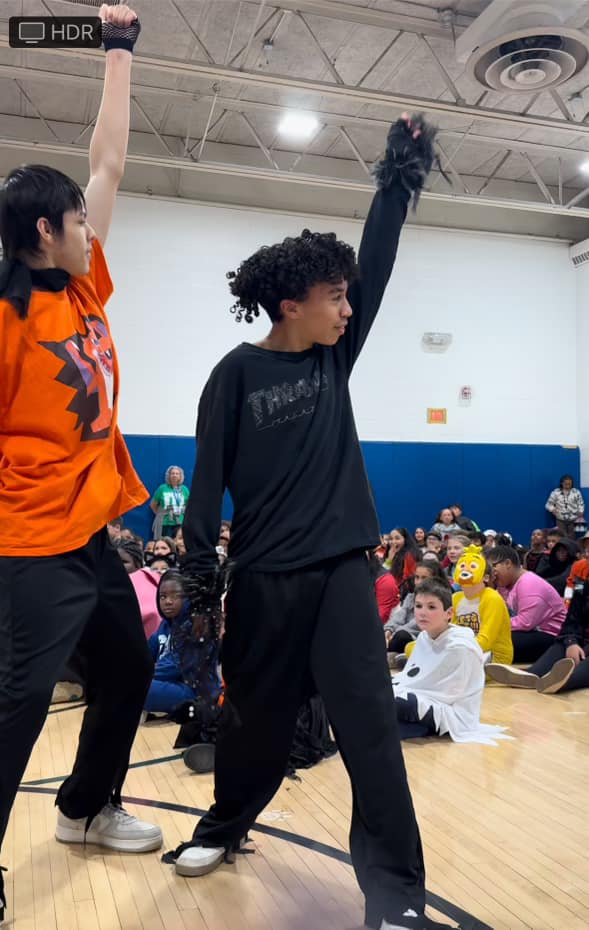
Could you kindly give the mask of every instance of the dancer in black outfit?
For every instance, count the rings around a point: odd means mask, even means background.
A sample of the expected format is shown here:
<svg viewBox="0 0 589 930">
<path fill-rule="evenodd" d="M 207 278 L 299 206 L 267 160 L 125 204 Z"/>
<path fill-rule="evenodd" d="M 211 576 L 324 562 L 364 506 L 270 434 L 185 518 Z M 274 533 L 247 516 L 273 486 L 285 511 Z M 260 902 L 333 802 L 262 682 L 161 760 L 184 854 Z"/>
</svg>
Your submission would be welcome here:
<svg viewBox="0 0 589 930">
<path fill-rule="evenodd" d="M 214 370 L 201 397 L 197 427 L 198 457 L 183 530 L 188 552 L 183 569 L 198 621 L 208 614 L 211 629 L 217 624 L 221 588 L 215 551 L 224 489 L 230 489 L 235 507 L 229 555 L 231 565 L 222 656 L 226 695 L 217 743 L 215 771 L 215 803 L 196 827 L 192 840 L 166 856 L 179 874 L 193 876 L 208 873 L 234 852 L 281 783 L 289 754 L 298 710 L 313 682 L 324 700 L 354 792 L 350 842 L 354 868 L 366 901 L 366 925 L 384 930 L 446 927 L 425 917 L 425 877 L 421 843 L 399 743 L 394 701 L 366 551 L 379 543 L 379 528 L 354 422 L 347 382 L 376 316 L 392 269 L 410 197 L 417 199 L 432 163 L 434 131 L 420 118 L 404 117 L 390 128 L 385 158 L 376 166 L 377 190 L 364 230 L 357 266 L 353 249 L 330 234 L 309 233 L 258 251 L 229 276 L 238 320 L 250 321 L 264 308 L 273 323 L 269 336 L 257 345 L 243 343 L 227 355 Z"/>
</svg>

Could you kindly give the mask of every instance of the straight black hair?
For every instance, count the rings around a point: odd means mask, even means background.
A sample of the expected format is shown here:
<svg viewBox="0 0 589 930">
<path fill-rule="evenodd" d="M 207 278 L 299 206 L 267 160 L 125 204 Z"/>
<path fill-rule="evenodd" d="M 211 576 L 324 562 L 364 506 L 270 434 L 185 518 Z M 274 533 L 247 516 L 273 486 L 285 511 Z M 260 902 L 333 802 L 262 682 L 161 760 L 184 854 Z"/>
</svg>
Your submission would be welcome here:
<svg viewBox="0 0 589 930">
<path fill-rule="evenodd" d="M 521 567 L 521 560 L 518 552 L 513 546 L 503 545 L 499 545 L 491 549 L 489 553 L 485 555 L 488 564 L 492 566 L 494 564 L 498 562 L 510 561 L 515 566 Z"/>
<path fill-rule="evenodd" d="M 403 579 L 404 561 L 407 554 L 411 554 L 414 558 L 416 563 L 421 561 L 421 553 L 408 529 L 404 527 L 395 527 L 392 532 L 398 532 L 404 539 L 404 543 L 401 548 L 394 556 L 391 562 L 391 574 L 399 584 Z"/>
<path fill-rule="evenodd" d="M 27 254 L 39 255 L 40 236 L 37 226 L 38 219 L 44 216 L 57 234 L 63 232 L 63 214 L 71 210 L 86 210 L 84 194 L 76 182 L 58 170 L 42 165 L 25 165 L 15 169 L 9 173 L 0 189 L 0 238 L 5 259 L 10 261 Z"/>
<path fill-rule="evenodd" d="M 565 479 L 566 480 L 570 480 L 574 488 L 574 480 L 573 476 L 569 474 L 566 474 L 560 477 L 559 486 L 562 490 Z"/>
</svg>

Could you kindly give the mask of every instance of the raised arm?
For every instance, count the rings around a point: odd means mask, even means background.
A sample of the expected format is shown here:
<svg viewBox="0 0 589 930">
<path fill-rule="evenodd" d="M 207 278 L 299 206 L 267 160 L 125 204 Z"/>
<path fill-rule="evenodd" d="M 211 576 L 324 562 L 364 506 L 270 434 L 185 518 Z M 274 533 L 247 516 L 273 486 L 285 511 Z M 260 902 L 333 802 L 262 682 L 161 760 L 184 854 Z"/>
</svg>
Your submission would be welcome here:
<svg viewBox="0 0 589 930">
<path fill-rule="evenodd" d="M 105 74 L 102 100 L 90 145 L 90 178 L 85 194 L 88 220 L 101 244 L 105 243 L 109 229 L 117 191 L 124 172 L 128 144 L 130 113 L 130 82 L 133 47 L 140 29 L 136 13 L 126 5 L 110 6 L 103 4 L 99 14 L 103 22 L 103 40 L 106 52 Z"/>
<path fill-rule="evenodd" d="M 346 336 L 338 345 L 338 350 L 345 353 L 348 369 L 351 370 L 364 344 L 378 311 L 394 265 L 401 231 L 406 218 L 409 201 L 413 195 L 416 204 L 434 159 L 433 143 L 436 131 L 419 116 L 411 117 L 404 113 L 402 118 L 392 125 L 388 134 L 385 155 L 373 168 L 377 187 L 364 227 L 358 258 L 358 278 L 349 286 L 348 299 L 353 311 Z"/>
</svg>

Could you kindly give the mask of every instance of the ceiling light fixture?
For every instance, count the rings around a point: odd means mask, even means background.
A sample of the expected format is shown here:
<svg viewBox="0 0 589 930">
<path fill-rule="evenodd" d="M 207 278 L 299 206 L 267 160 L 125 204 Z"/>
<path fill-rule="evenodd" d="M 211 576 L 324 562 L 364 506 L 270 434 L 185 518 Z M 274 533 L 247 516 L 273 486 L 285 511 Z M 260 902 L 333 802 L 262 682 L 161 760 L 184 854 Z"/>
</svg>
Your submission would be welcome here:
<svg viewBox="0 0 589 930">
<path fill-rule="evenodd" d="M 580 164 L 580 170 L 584 173 L 589 174 L 589 160 L 587 160 Z"/>
<path fill-rule="evenodd" d="M 304 113 L 290 112 L 283 117 L 278 127 L 280 134 L 284 136 L 299 140 L 309 139 L 317 129 L 319 124 L 317 119 L 312 115 Z"/>
</svg>

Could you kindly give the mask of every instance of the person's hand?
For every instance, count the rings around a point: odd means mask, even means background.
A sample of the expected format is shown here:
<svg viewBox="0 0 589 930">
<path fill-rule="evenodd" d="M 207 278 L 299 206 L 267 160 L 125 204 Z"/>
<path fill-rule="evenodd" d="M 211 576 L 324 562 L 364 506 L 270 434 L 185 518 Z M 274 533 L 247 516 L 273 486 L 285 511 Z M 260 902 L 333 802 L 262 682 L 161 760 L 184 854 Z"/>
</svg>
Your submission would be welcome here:
<svg viewBox="0 0 589 930">
<path fill-rule="evenodd" d="M 400 117 L 406 124 L 409 130 L 413 129 L 412 136 L 413 140 L 417 140 L 421 134 L 422 129 L 418 127 L 414 128 L 412 122 L 410 115 L 407 112 L 403 112 Z"/>
<path fill-rule="evenodd" d="M 388 645 L 392 639 L 393 635 L 392 631 L 390 630 L 385 630 L 384 632 L 386 645 L 388 646 Z"/>
<path fill-rule="evenodd" d="M 576 644 L 571 644 L 573 645 L 568 646 L 566 652 L 566 656 L 574 660 L 576 668 L 586 658 L 585 653 L 582 647 Z"/>
<path fill-rule="evenodd" d="M 141 26 L 136 13 L 131 8 L 124 4 L 116 5 L 103 4 L 100 9 L 99 16 L 102 22 L 102 37 L 104 50 L 108 52 L 114 49 L 119 49 L 133 53 L 134 47 L 140 32 Z"/>
<path fill-rule="evenodd" d="M 396 184 L 404 188 L 413 200 L 414 207 L 416 206 L 430 170 L 435 163 L 444 177 L 449 180 L 442 168 L 434 145 L 437 129 L 426 121 L 423 114 L 418 113 L 411 116 L 405 111 L 389 129 L 384 156 L 373 165 L 372 172 L 378 189 L 385 190 Z"/>
<path fill-rule="evenodd" d="M 128 6 L 123 4 L 117 5 L 102 4 L 99 13 L 99 17 L 103 23 L 108 23 L 125 28 L 129 26 L 138 19 L 137 13 Z"/>
</svg>

